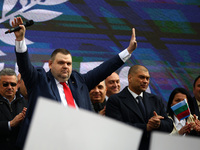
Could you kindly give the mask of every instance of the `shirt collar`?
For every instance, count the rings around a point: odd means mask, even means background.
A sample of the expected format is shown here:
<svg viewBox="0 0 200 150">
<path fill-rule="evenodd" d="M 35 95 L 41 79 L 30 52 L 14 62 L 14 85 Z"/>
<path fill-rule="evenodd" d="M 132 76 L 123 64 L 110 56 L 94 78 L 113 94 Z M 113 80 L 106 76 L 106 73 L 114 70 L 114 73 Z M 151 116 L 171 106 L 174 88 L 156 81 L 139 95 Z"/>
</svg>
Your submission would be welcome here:
<svg viewBox="0 0 200 150">
<path fill-rule="evenodd" d="M 11 104 L 16 98 L 16 95 L 15 95 L 13 100 L 11 102 L 6 98 L 2 96 L 6 101 L 7 99 L 7 102 Z"/>
<path fill-rule="evenodd" d="M 196 100 L 199 110 L 200 112 L 200 101 Z"/>
<path fill-rule="evenodd" d="M 196 99 L 198 105 L 200 108 L 200 101 Z"/>
<path fill-rule="evenodd" d="M 128 89 L 129 91 L 136 100 L 137 96 L 141 96 L 143 99 L 143 93 L 142 91 L 140 95 L 138 95 L 129 89 L 129 86 Z"/>
<path fill-rule="evenodd" d="M 185 126 L 186 122 L 186 119 L 181 120 L 179 121 L 176 116 L 174 116 L 174 120 L 175 126 L 179 128 L 179 131 L 181 127 Z"/>
<path fill-rule="evenodd" d="M 57 86 L 58 85 L 61 83 L 59 82 L 54 78 Z M 68 81 L 66 81 L 67 86 L 68 85 Z"/>
</svg>

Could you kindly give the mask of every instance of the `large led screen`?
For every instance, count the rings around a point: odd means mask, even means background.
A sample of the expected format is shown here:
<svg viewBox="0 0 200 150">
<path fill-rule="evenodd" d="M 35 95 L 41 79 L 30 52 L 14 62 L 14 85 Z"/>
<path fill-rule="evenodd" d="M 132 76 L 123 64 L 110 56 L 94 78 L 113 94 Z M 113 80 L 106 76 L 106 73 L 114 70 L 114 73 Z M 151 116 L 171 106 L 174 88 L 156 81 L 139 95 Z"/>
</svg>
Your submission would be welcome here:
<svg viewBox="0 0 200 150">
<path fill-rule="evenodd" d="M 131 36 L 131 30 L 134 26 L 136 30 L 136 35 L 138 44 L 138 48 L 134 51 L 131 58 L 124 66 L 117 70 L 120 76 L 122 88 L 128 85 L 127 78 L 127 74 L 129 67 L 136 64 L 140 64 L 146 66 L 149 70 L 151 75 L 149 89 L 151 93 L 161 96 L 166 103 L 169 95 L 174 88 L 179 87 L 184 87 L 192 93 L 192 85 L 194 78 L 200 74 L 200 4 L 199 0 L 106 0 L 73 0 L 69 1 L 65 0 L 1 0 L 0 5 L 0 11 L 1 15 L 0 22 L 0 69 L 7 67 L 11 67 L 17 71 L 16 60 L 14 50 L 15 38 L 13 33 L 9 34 L 4 34 L 11 26 L 11 22 L 15 16 L 21 16 L 25 21 L 33 19 L 34 25 L 27 27 L 26 36 L 26 41 L 31 60 L 34 66 L 44 67 L 48 71 L 48 60 L 53 50 L 57 48 L 66 48 L 73 54 L 73 69 L 83 73 L 115 55 L 124 49 L 128 47 Z"/>
</svg>

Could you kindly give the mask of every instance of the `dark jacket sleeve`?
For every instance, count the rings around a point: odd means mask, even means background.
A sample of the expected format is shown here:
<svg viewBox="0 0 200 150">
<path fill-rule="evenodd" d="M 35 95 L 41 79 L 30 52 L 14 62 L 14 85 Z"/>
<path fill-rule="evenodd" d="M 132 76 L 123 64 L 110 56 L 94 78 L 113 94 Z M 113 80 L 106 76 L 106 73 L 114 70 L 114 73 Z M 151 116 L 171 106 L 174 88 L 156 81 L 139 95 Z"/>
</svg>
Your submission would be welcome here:
<svg viewBox="0 0 200 150">
<path fill-rule="evenodd" d="M 159 115 L 163 116 L 164 118 L 165 119 L 161 119 L 160 129 L 159 127 L 158 130 L 166 132 L 171 133 L 171 132 L 173 129 L 173 121 L 169 118 L 168 118 L 165 107 L 161 99 L 159 101 L 160 105 L 159 103 L 160 107 L 160 110 Z"/>
<path fill-rule="evenodd" d="M 88 87 L 89 91 L 97 85 L 106 78 L 110 75 L 115 71 L 121 67 L 124 63 L 119 56 L 120 55 L 117 55 L 113 57 L 104 62 L 97 67 L 92 70 L 89 71 L 85 74 L 84 75 L 85 81 Z"/>
</svg>

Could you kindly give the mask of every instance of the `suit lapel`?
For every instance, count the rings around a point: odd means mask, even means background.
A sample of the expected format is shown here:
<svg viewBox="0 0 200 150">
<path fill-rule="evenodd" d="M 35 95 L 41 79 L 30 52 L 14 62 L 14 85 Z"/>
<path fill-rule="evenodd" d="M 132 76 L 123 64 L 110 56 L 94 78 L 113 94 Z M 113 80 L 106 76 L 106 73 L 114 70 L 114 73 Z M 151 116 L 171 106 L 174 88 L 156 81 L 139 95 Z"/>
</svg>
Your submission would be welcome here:
<svg viewBox="0 0 200 150">
<path fill-rule="evenodd" d="M 86 106 L 85 102 L 87 101 L 83 100 L 85 97 L 79 94 L 82 93 L 83 93 L 84 89 L 85 90 L 83 86 L 83 83 L 77 80 L 79 78 L 75 78 L 76 73 L 75 75 L 74 71 L 73 70 L 69 80 L 68 81 L 69 86 L 72 93 L 73 97 L 75 101 L 79 108 L 80 107 L 84 107 Z M 89 92 L 88 93 L 89 95 Z"/>
<path fill-rule="evenodd" d="M 53 95 L 54 95 L 56 100 L 60 102 L 61 102 L 61 100 L 59 92 L 54 78 L 50 71 L 47 73 L 47 74 L 49 78 L 49 80 L 52 80 L 47 83 L 50 84 L 51 90 L 52 88 Z"/>
<path fill-rule="evenodd" d="M 70 78 L 68 81 L 69 87 L 73 96 L 74 99 L 77 105 L 80 107 L 80 104 L 78 100 L 80 99 L 76 96 L 78 96 L 77 91 L 79 89 L 76 88 L 77 86 L 75 81 Z"/>
<path fill-rule="evenodd" d="M 138 118 L 140 118 L 145 122 L 146 122 L 144 117 L 140 110 L 138 105 L 135 99 L 128 90 L 127 86 L 122 92 L 122 102 L 132 111 L 136 114 L 138 114 L 136 115 L 140 117 Z"/>
<path fill-rule="evenodd" d="M 151 118 L 152 116 L 151 115 L 153 111 L 153 105 L 155 104 L 153 104 L 151 96 L 149 95 L 145 92 L 143 92 L 143 100 L 145 107 L 147 115 L 146 113 L 147 117 L 147 119 Z"/>
</svg>

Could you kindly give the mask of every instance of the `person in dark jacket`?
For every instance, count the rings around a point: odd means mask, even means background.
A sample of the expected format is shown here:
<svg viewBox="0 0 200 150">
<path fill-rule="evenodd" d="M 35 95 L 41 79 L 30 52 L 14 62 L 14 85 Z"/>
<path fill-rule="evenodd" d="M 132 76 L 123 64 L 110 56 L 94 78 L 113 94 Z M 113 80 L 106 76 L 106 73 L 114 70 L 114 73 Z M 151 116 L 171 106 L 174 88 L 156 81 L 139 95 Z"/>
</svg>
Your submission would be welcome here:
<svg viewBox="0 0 200 150">
<path fill-rule="evenodd" d="M 198 116 L 200 116 L 200 75 L 196 77 L 193 84 L 193 95 L 194 93 L 193 101 L 194 105 L 195 109 L 194 107 L 196 113 L 197 113 Z"/>
<path fill-rule="evenodd" d="M 24 25 L 21 17 L 16 17 L 12 22 L 12 26 L 15 27 L 19 26 L 20 30 L 14 32 L 16 38 L 15 41 L 15 47 L 17 63 L 20 73 L 27 89 L 28 95 L 28 99 L 29 103 L 28 108 L 24 122 L 22 130 L 20 130 L 20 135 L 17 141 L 17 145 L 23 148 L 29 128 L 31 123 L 34 110 L 39 96 L 47 98 L 55 101 L 60 103 L 66 107 L 72 107 L 76 109 L 84 109 L 92 112 L 92 106 L 91 101 L 89 95 L 89 91 L 113 72 L 120 68 L 131 56 L 132 52 L 136 49 L 137 45 L 135 34 L 135 28 L 132 29 L 132 34 L 130 42 L 128 47 L 124 50 L 118 54 L 106 61 L 100 65 L 84 74 L 80 73 L 72 69 L 72 56 L 70 52 L 64 48 L 59 48 L 53 51 L 50 58 L 49 63 L 49 70 L 47 73 L 44 68 L 38 67 L 34 67 L 31 63 L 29 56 L 28 51 L 25 40 L 25 33 L 26 29 Z"/>
<path fill-rule="evenodd" d="M 172 120 L 168 118 L 163 101 L 159 96 L 146 92 L 146 90 L 149 85 L 150 79 L 150 75 L 148 70 L 145 66 L 139 65 L 134 65 L 129 69 L 128 76 L 128 86 L 123 89 L 122 91 L 117 94 L 111 95 L 106 103 L 106 110 L 105 115 L 112 118 L 125 123 L 143 130 L 143 133 L 140 144 L 138 150 L 149 150 L 150 139 L 152 131 L 157 131 L 169 133 L 173 130 L 173 124 Z"/>
<path fill-rule="evenodd" d="M 106 97 L 106 89 L 105 80 L 101 82 L 91 90 L 89 94 L 90 96 L 91 101 L 93 105 L 95 112 L 99 114 L 104 116 L 105 115 Z"/>
<path fill-rule="evenodd" d="M 17 139 L 21 123 L 25 117 L 26 110 L 27 104 L 28 101 L 23 98 L 17 90 L 18 89 L 17 82 L 17 78 L 16 74 L 14 70 L 10 68 L 6 68 L 0 71 L 0 149 L 3 150 L 15 150 L 17 149 L 16 144 L 16 139 Z"/>
</svg>

